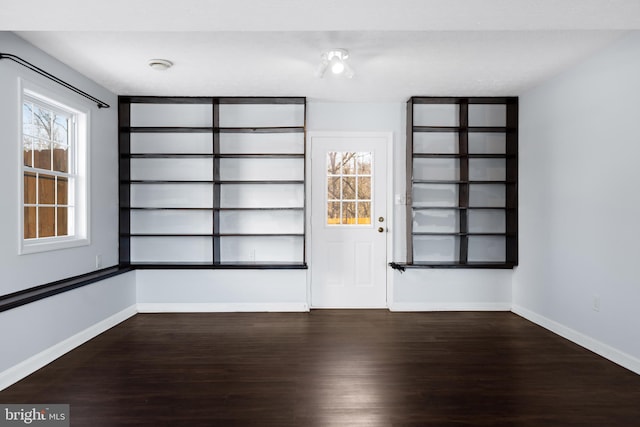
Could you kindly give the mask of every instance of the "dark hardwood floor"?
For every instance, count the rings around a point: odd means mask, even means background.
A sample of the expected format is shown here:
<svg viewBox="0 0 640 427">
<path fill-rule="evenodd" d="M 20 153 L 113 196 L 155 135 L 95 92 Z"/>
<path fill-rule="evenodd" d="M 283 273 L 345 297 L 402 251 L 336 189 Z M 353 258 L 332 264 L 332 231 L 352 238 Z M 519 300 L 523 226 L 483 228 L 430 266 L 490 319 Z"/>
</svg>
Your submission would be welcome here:
<svg viewBox="0 0 640 427">
<path fill-rule="evenodd" d="M 393 313 L 383 310 L 325 310 L 308 313 L 140 314 L 103 334 L 0 393 L 0 403 L 70 403 L 72 426 L 431 426 L 640 426 L 640 377 L 511 313 Z"/>
</svg>

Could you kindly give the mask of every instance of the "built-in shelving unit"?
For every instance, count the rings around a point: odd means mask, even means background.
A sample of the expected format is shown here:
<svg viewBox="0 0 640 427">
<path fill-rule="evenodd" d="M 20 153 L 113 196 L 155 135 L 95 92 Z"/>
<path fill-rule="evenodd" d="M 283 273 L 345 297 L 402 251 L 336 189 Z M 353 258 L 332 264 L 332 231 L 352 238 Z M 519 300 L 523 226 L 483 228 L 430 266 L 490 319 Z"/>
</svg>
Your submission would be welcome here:
<svg viewBox="0 0 640 427">
<path fill-rule="evenodd" d="M 121 96 L 119 100 L 120 202 L 120 265 L 145 268 L 305 268 L 305 138 L 306 100 L 299 97 L 142 97 Z"/>
<path fill-rule="evenodd" d="M 407 188 L 410 193 L 407 205 L 407 263 L 393 263 L 394 267 L 422 267 L 511 268 L 518 263 L 517 222 L 518 214 L 517 180 L 518 172 L 518 99 L 513 97 L 413 97 L 408 101 L 407 118 Z"/>
</svg>

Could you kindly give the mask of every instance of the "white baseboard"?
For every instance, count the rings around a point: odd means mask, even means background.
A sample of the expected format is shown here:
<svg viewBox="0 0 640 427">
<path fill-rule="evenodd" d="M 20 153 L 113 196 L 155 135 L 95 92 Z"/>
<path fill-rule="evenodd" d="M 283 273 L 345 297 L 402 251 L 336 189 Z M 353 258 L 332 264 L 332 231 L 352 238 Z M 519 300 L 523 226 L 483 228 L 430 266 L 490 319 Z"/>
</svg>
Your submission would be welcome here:
<svg viewBox="0 0 640 427">
<path fill-rule="evenodd" d="M 308 312 L 310 307 L 305 303 L 137 303 L 137 309 L 139 313 L 158 313 L 219 312 Z"/>
<path fill-rule="evenodd" d="M 19 381 L 29 375 L 70 351 L 109 329 L 137 314 L 136 307 L 137 306 L 133 305 L 109 317 L 35 355 L 0 373 L 0 391 Z"/>
<path fill-rule="evenodd" d="M 463 303 L 393 303 L 388 309 L 395 312 L 408 311 L 511 311 L 511 304 L 507 302 L 503 303 Z"/>
<path fill-rule="evenodd" d="M 544 328 L 589 350 L 637 374 L 640 374 L 640 359 L 634 357 L 608 345 L 543 316 L 518 305 L 514 305 L 512 311 L 516 314 Z"/>
</svg>

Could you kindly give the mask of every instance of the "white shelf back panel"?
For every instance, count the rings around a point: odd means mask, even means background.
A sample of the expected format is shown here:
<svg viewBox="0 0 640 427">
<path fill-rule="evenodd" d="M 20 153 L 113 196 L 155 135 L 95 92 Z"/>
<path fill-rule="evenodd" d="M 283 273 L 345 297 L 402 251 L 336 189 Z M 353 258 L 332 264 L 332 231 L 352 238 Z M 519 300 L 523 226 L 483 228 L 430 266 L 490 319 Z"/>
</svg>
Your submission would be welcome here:
<svg viewBox="0 0 640 427">
<path fill-rule="evenodd" d="M 414 184 L 412 191 L 413 207 L 454 207 L 458 205 L 459 200 L 457 184 Z"/>
<path fill-rule="evenodd" d="M 468 109 L 469 107 L 468 114 L 469 126 L 474 127 L 502 127 L 506 126 L 506 105 L 490 104 L 469 104 Z"/>
<path fill-rule="evenodd" d="M 133 127 L 213 127 L 213 112 L 212 105 L 208 104 L 141 104 L 133 103 L 131 107 L 130 125 Z"/>
<path fill-rule="evenodd" d="M 182 233 L 201 234 L 212 233 L 213 227 L 212 211 L 163 210 L 132 210 L 130 217 L 132 233 L 158 233 L 177 234 Z"/>
<path fill-rule="evenodd" d="M 131 184 L 131 203 L 132 207 L 186 208 L 196 207 L 201 208 L 211 208 L 213 205 L 213 189 L 211 184 Z"/>
<path fill-rule="evenodd" d="M 131 151 L 132 154 L 150 153 L 171 154 L 190 153 L 199 154 L 213 154 L 213 133 L 132 133 L 130 137 Z"/>
<path fill-rule="evenodd" d="M 504 184 L 469 184 L 469 207 L 506 207 L 506 189 Z"/>
<path fill-rule="evenodd" d="M 291 133 L 220 133 L 220 153 L 225 154 L 233 153 L 246 154 L 277 153 L 304 154 L 304 132 L 293 132 Z"/>
<path fill-rule="evenodd" d="M 506 180 L 506 159 L 481 159 L 476 158 L 472 159 L 469 159 L 469 180 L 490 181 L 502 181 Z"/>
<path fill-rule="evenodd" d="M 220 237 L 220 262 L 254 262 L 258 263 L 281 262 L 290 262 L 294 263 L 303 262 L 303 237 L 274 236 L 244 236 L 240 237 Z"/>
<path fill-rule="evenodd" d="M 506 153 L 506 136 L 504 133 L 492 132 L 472 132 L 468 134 L 468 150 L 470 154 L 502 154 Z"/>
<path fill-rule="evenodd" d="M 459 215 L 457 210 L 452 210 L 439 209 L 435 210 L 415 210 L 413 213 L 413 232 L 429 232 L 452 233 L 459 232 Z"/>
<path fill-rule="evenodd" d="M 185 237 L 181 236 L 157 237 L 139 237 L 133 236 L 131 239 L 131 263 L 142 262 L 173 262 L 177 263 L 186 262 L 212 262 L 213 244 L 212 237 L 205 237 L 195 236 Z"/>
<path fill-rule="evenodd" d="M 468 236 L 468 262 L 506 262 L 506 250 L 505 237 L 501 236 Z"/>
<path fill-rule="evenodd" d="M 413 126 L 439 126 L 448 127 L 459 126 L 459 106 L 456 104 L 414 104 L 413 109 Z"/>
<path fill-rule="evenodd" d="M 235 208 L 284 207 L 304 207 L 304 186 L 300 184 L 226 184 L 221 186 L 221 207 Z"/>
<path fill-rule="evenodd" d="M 504 210 L 480 210 L 468 209 L 468 231 L 472 233 L 504 233 L 506 230 L 506 214 Z"/>
<path fill-rule="evenodd" d="M 413 147 L 414 153 L 425 153 L 448 154 L 453 154 L 458 153 L 458 133 L 454 132 L 417 132 L 413 134 Z"/>
<path fill-rule="evenodd" d="M 414 262 L 418 263 L 423 262 L 455 262 L 459 260 L 459 252 L 460 242 L 458 236 L 418 236 L 413 237 Z"/>
<path fill-rule="evenodd" d="M 413 178 L 419 180 L 458 180 L 460 172 L 459 159 L 422 158 L 414 158 L 413 163 Z"/>
<path fill-rule="evenodd" d="M 304 105 L 300 104 L 221 104 L 219 107 L 219 127 L 299 127 L 304 126 L 305 121 L 304 112 Z"/>
<path fill-rule="evenodd" d="M 230 159 L 220 159 L 220 180 L 304 180 L 304 163 L 303 159 L 296 159 L 250 158 L 242 159 L 230 158 Z"/>
<path fill-rule="evenodd" d="M 279 211 L 221 211 L 219 221 L 221 233 L 278 233 L 282 234 L 293 233 L 304 233 L 304 222 L 303 211 L 289 211 L 281 210 Z"/>
<path fill-rule="evenodd" d="M 136 158 L 131 160 L 131 180 L 176 180 L 180 181 L 197 180 L 213 180 L 213 160 L 208 158 Z"/>
</svg>

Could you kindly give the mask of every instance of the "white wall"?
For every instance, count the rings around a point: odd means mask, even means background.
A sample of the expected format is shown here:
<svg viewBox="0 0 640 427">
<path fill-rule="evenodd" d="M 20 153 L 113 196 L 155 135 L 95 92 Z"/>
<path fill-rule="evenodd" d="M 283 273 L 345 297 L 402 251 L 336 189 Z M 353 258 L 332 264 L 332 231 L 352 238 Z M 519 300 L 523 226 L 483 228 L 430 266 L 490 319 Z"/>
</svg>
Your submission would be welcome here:
<svg viewBox="0 0 640 427">
<path fill-rule="evenodd" d="M 20 176 L 19 162 L 21 147 L 19 135 L 20 127 L 19 113 L 20 109 L 18 79 L 23 78 L 49 90 L 62 93 L 66 96 L 76 96 L 71 92 L 9 60 L 0 60 L 0 137 L 3 149 L 0 159 L 0 192 L 2 199 L 0 210 L 0 296 L 6 294 L 96 270 L 95 257 L 100 253 L 105 267 L 117 264 L 118 203 L 117 166 L 117 97 L 11 33 L 0 32 L 0 52 L 17 55 L 112 105 L 110 109 L 98 110 L 96 106 L 87 101 L 91 109 L 90 162 L 91 208 L 90 230 L 91 242 L 89 246 L 32 254 L 18 255 L 19 182 Z M 43 365 L 94 335 L 135 313 L 135 273 L 132 272 L 0 313 L 0 336 L 3 340 L 0 355 L 0 389 Z"/>
<path fill-rule="evenodd" d="M 90 162 L 91 207 L 90 230 L 91 245 L 83 247 L 32 254 L 18 255 L 18 222 L 20 213 L 18 192 L 20 175 L 19 153 L 22 149 L 19 134 L 21 126 L 19 118 L 20 107 L 18 83 L 21 78 L 67 96 L 76 96 L 79 102 L 84 102 L 84 98 L 9 60 L 0 60 L 0 133 L 3 149 L 0 158 L 0 190 L 3 202 L 0 211 L 0 267 L 2 274 L 0 285 L 0 295 L 5 294 L 95 270 L 96 255 L 101 254 L 104 267 L 117 264 L 118 189 L 117 182 L 117 100 L 116 96 L 11 33 L 0 31 L 0 51 L 16 55 L 112 105 L 111 109 L 98 109 L 96 105 L 86 100 L 91 109 Z"/>
<path fill-rule="evenodd" d="M 393 271 L 389 276 L 389 281 L 392 288 L 393 301 L 388 302 L 392 310 L 510 310 L 512 270 L 428 269 L 409 269 L 404 273 Z M 394 145 L 393 156 L 394 183 L 393 195 L 402 195 L 406 193 L 405 175 L 406 119 L 406 103 L 400 103 L 329 103 L 309 101 L 307 115 L 307 131 L 371 131 L 392 132 Z M 394 205 L 393 222 L 390 229 L 393 234 L 393 261 L 401 262 L 406 260 L 406 226 L 404 205 Z"/>
<path fill-rule="evenodd" d="M 307 270 L 137 270 L 137 294 L 138 308 L 140 312 L 210 311 L 307 311 Z"/>
<path fill-rule="evenodd" d="M 567 72 L 522 95 L 520 101 L 520 264 L 514 275 L 514 311 L 640 372 L 640 281 L 637 267 L 640 237 L 640 166 L 640 139 L 638 129 L 640 121 L 640 33 L 634 33 Z M 599 300 L 599 311 L 593 311 L 594 298 Z"/>
<path fill-rule="evenodd" d="M 0 390 L 8 386 L 111 327 L 136 314 L 135 272 L 129 272 L 117 276 L 6 311 L 0 313 L 0 335 L 2 342 L 2 351 L 0 351 Z"/>
</svg>

